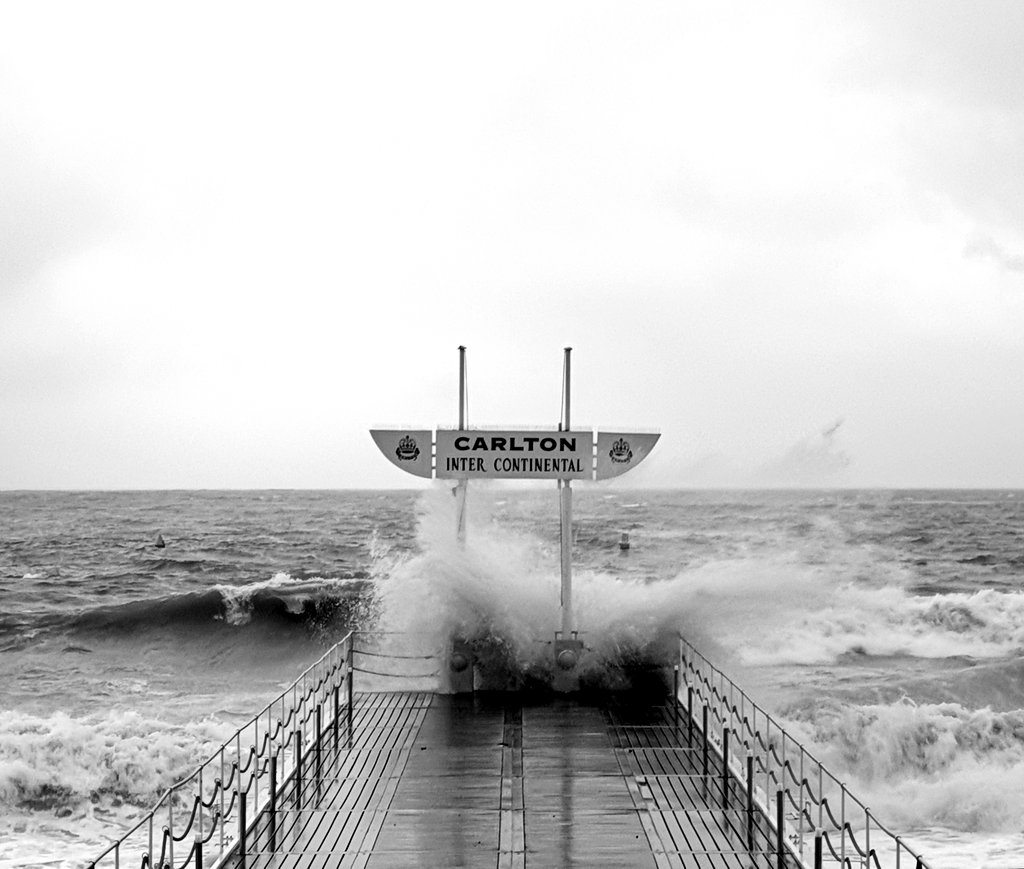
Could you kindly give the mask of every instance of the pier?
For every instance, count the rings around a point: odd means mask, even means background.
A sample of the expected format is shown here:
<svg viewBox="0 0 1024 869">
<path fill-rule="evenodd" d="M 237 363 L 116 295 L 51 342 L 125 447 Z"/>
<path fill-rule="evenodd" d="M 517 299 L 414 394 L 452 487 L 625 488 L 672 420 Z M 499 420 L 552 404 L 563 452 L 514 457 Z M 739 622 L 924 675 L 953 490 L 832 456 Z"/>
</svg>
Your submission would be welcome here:
<svg viewBox="0 0 1024 869">
<path fill-rule="evenodd" d="M 358 694 L 353 707 L 351 748 L 347 729 L 326 729 L 306 751 L 302 765 L 254 821 L 228 866 L 246 869 L 337 867 L 474 867 L 521 869 L 525 867 L 652 867 L 767 867 L 798 867 L 749 796 L 742 782 L 723 771 L 722 756 L 670 706 L 631 694 L 568 698 L 507 693 L 456 695 L 398 692 Z"/>
<path fill-rule="evenodd" d="M 89 869 L 336 869 L 340 867 L 644 867 L 759 869 L 929 869 L 929 863 L 880 820 L 739 686 L 681 637 L 671 688 L 602 693 L 533 691 L 443 693 L 439 689 L 437 665 L 453 661 L 452 651 L 420 654 L 400 637 L 351 634 L 327 652 L 186 778 L 171 787 L 148 813 L 88 865 Z M 380 679 L 405 683 L 390 692 L 354 684 Z"/>
</svg>

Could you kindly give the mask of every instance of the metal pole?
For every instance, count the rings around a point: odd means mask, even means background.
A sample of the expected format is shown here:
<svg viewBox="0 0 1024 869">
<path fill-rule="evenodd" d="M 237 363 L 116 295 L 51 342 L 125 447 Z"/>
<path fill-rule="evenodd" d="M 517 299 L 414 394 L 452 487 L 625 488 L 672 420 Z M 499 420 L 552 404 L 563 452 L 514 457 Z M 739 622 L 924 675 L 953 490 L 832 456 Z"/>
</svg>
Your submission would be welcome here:
<svg viewBox="0 0 1024 869">
<path fill-rule="evenodd" d="M 569 638 L 573 629 L 572 604 L 571 546 L 572 542 L 572 492 L 569 480 L 560 480 L 561 554 L 561 631 L 563 637 Z"/>
<path fill-rule="evenodd" d="M 464 430 L 466 422 L 466 416 L 465 412 L 466 406 L 465 398 L 466 376 L 465 356 L 466 348 L 463 344 L 458 347 L 459 353 L 459 407 L 458 412 L 459 422 L 458 424 L 459 430 Z"/>
<path fill-rule="evenodd" d="M 678 730 L 679 720 L 679 686 L 680 672 L 679 665 L 676 663 L 673 673 L 673 695 L 672 702 L 674 725 Z"/>
<path fill-rule="evenodd" d="M 693 712 L 693 703 L 694 693 L 692 685 L 688 685 L 688 702 L 687 700 L 688 715 L 687 742 L 688 746 L 692 745 L 693 723 L 694 723 Z"/>
<path fill-rule="evenodd" d="M 300 729 L 295 732 L 295 757 L 294 761 L 295 779 L 295 804 L 297 809 L 301 809 L 302 801 L 302 781 L 303 777 L 302 748 L 302 734 Z"/>
<path fill-rule="evenodd" d="M 748 850 L 753 853 L 754 847 L 754 835 L 753 831 L 754 817 L 754 760 L 753 755 L 748 754 L 747 759 L 747 832 Z"/>
<path fill-rule="evenodd" d="M 569 638 L 573 629 L 572 600 L 571 550 L 572 542 L 572 493 L 570 480 L 559 480 L 560 496 L 561 541 L 561 630 L 563 638 Z M 571 348 L 567 347 L 564 351 L 563 414 L 563 421 L 560 425 L 560 430 L 571 431 L 570 414 Z"/>
<path fill-rule="evenodd" d="M 277 757 L 276 752 L 270 758 L 270 806 L 269 829 L 269 842 L 271 852 L 276 851 L 277 796 Z"/>
<path fill-rule="evenodd" d="M 779 789 L 776 794 L 776 817 L 777 835 L 776 839 L 777 845 L 777 869 L 785 869 L 784 828 L 784 795 L 783 790 Z"/>
<path fill-rule="evenodd" d="M 729 728 L 723 729 L 722 740 L 723 765 L 722 774 L 723 802 L 723 809 L 728 809 L 729 795 Z"/>
<path fill-rule="evenodd" d="M 247 808 L 246 804 L 247 792 L 241 791 L 235 791 L 239 799 L 239 813 L 238 817 L 239 831 L 239 864 L 240 869 L 246 869 L 247 845 L 246 841 L 247 813 Z"/>
<path fill-rule="evenodd" d="M 702 765 L 703 777 L 706 779 L 708 775 L 709 763 L 709 750 L 708 745 L 709 741 L 708 728 L 708 706 L 706 703 L 703 705 L 702 716 Z"/>
<path fill-rule="evenodd" d="M 466 536 L 466 509 L 468 486 L 468 480 L 460 479 L 456 486 L 456 530 L 457 540 L 460 544 L 465 542 Z M 459 396 L 458 427 L 460 431 L 465 430 L 467 422 L 466 403 L 466 346 L 459 345 Z"/>
<path fill-rule="evenodd" d="M 348 741 L 348 748 L 352 749 L 354 740 L 353 727 L 353 722 L 354 690 L 353 686 L 354 672 L 354 640 L 351 640 L 348 651 L 347 694 L 347 719 Z"/>
</svg>

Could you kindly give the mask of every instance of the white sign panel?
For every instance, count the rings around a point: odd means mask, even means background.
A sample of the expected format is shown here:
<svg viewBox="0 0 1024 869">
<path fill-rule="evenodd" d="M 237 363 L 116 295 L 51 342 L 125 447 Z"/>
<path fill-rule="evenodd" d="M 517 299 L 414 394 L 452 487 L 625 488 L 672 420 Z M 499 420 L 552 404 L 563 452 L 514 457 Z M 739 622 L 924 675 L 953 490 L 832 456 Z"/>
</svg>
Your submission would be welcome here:
<svg viewBox="0 0 1024 869">
<path fill-rule="evenodd" d="M 593 468 L 593 433 L 589 431 L 537 431 L 447 430 L 439 429 L 437 433 L 436 456 L 436 476 L 440 478 L 568 479 L 591 479 Z"/>
<path fill-rule="evenodd" d="M 648 455 L 660 437 L 658 433 L 598 432 L 596 478 L 600 480 L 618 476 L 632 469 Z"/>
<path fill-rule="evenodd" d="M 428 478 L 432 478 L 432 432 L 428 430 L 371 430 L 371 435 L 381 452 L 395 465 L 405 471 L 416 476 Z"/>
</svg>

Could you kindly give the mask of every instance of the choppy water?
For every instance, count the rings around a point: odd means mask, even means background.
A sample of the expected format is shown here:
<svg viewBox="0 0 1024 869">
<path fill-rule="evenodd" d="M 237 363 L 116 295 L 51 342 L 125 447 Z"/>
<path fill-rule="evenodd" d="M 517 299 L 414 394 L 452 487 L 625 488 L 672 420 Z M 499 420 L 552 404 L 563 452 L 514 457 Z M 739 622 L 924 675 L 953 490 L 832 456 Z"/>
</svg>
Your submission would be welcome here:
<svg viewBox="0 0 1024 869">
<path fill-rule="evenodd" d="M 555 487 L 542 490 L 473 488 L 469 540 L 464 551 L 453 542 L 452 496 L 442 487 L 425 492 L 0 493 L 0 866 L 79 866 L 325 648 L 355 625 L 490 638 L 511 670 L 527 676 L 543 669 L 544 644 L 558 625 L 558 508 Z M 587 646 L 586 679 L 615 685 L 624 662 L 662 659 L 680 630 L 778 715 L 890 825 L 900 830 L 939 867 L 1020 867 L 1024 861 L 1024 625 L 1024 492 L 635 492 L 579 486 L 575 490 L 575 602 Z M 620 552 L 619 532 L 629 531 L 633 547 Z"/>
</svg>

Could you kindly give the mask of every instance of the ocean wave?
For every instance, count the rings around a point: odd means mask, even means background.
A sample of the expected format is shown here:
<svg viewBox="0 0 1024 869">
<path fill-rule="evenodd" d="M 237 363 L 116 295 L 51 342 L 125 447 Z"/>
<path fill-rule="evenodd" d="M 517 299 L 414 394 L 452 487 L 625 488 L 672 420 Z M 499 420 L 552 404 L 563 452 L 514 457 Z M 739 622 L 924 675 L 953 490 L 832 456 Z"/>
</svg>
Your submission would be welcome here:
<svg viewBox="0 0 1024 869">
<path fill-rule="evenodd" d="M 1024 592 L 1002 588 L 985 588 L 971 592 L 915 593 L 898 573 L 900 565 L 878 564 L 867 578 L 842 563 L 810 565 L 784 559 L 761 558 L 755 563 L 745 559 L 711 563 L 681 574 L 676 580 L 692 592 L 690 623 L 696 623 L 697 634 L 683 632 L 700 645 L 729 650 L 732 657 L 743 666 L 832 664 L 852 654 L 875 657 L 937 659 L 958 658 L 993 659 L 1018 655 L 1024 644 Z M 701 625 L 714 625 L 713 635 Z"/>
<path fill-rule="evenodd" d="M 50 620 L 48 627 L 67 629 L 77 634 L 104 635 L 161 629 L 210 628 L 219 623 L 234 626 L 261 623 L 306 625 L 339 618 L 352 620 L 367 597 L 369 582 L 363 577 L 295 578 L 280 572 L 270 579 L 241 585 L 216 585 L 210 589 L 95 607 L 71 616 L 64 616 Z"/>
<path fill-rule="evenodd" d="M 59 813 L 84 801 L 96 801 L 104 797 L 115 797 L 143 807 L 153 802 L 168 787 L 189 773 L 234 731 L 229 723 L 208 719 L 178 725 L 124 710 L 77 719 L 61 712 L 41 717 L 14 711 L 0 711 L 0 806 Z"/>
<path fill-rule="evenodd" d="M 906 699 L 889 705 L 856 705 L 818 699 L 784 710 L 788 730 L 830 769 L 856 781 L 853 790 L 879 814 L 904 829 L 938 823 L 957 830 L 1003 832 L 1019 830 L 1024 821 L 1024 806 L 1006 796 L 1024 789 L 1024 710 L 997 712 L 989 708 L 969 709 L 958 703 L 916 704 Z"/>
</svg>

